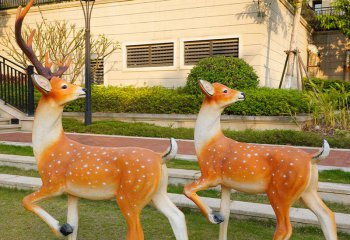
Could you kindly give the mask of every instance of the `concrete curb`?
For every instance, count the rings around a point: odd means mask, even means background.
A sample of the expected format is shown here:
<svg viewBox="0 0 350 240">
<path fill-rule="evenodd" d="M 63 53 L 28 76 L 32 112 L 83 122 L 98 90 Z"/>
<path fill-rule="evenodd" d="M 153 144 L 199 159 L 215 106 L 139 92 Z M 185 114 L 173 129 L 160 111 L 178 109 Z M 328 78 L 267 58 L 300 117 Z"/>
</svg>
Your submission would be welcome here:
<svg viewBox="0 0 350 240">
<path fill-rule="evenodd" d="M 331 183 L 319 182 L 319 191 L 320 195 L 324 200 L 339 203 L 346 204 L 350 204 L 350 184 L 345 184 Z M 23 156 L 0 154 L 0 166 L 9 166 L 27 170 L 37 170 L 37 166 L 34 157 Z M 183 185 L 190 182 L 194 181 L 201 175 L 199 171 L 194 170 L 174 169 L 169 168 L 169 183 L 177 185 L 179 184 Z M 216 190 L 220 190 L 220 188 L 216 188 Z"/>
<path fill-rule="evenodd" d="M 244 202 L 238 201 L 233 201 L 230 206 L 231 214 L 236 217 L 241 218 L 275 219 L 275 215 L 270 205 Z M 14 175 L 0 174 L 0 186 L 2 187 L 19 189 L 24 190 L 33 190 L 38 189 L 41 185 L 41 180 L 38 178 L 18 176 Z M 290 214 L 292 223 L 295 225 L 301 224 L 305 225 L 319 226 L 317 218 L 309 209 L 291 208 Z M 350 233 L 350 214 L 335 213 L 338 231 Z M 179 207 L 186 207 L 194 209 L 197 209 L 197 206 L 183 195 L 177 194 L 169 194 L 172 201 Z M 209 206 L 216 211 L 218 211 L 220 207 L 220 199 L 202 197 L 202 200 Z"/>
</svg>

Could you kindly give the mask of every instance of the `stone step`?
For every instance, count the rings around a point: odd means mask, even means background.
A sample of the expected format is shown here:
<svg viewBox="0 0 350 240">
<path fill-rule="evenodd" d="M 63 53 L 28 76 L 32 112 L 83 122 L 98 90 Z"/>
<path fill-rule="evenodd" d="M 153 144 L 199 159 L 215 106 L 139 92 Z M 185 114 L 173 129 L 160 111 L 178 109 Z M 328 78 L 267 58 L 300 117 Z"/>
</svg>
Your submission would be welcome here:
<svg viewBox="0 0 350 240">
<path fill-rule="evenodd" d="M 0 133 L 15 132 L 21 130 L 21 126 L 18 124 L 2 124 L 4 125 L 0 125 Z"/>
<path fill-rule="evenodd" d="M 10 124 L 11 119 L 7 118 L 2 118 L 0 115 L 0 128 L 2 124 L 3 125 L 7 125 Z"/>
<path fill-rule="evenodd" d="M 230 208 L 232 216 L 238 218 L 242 218 L 275 219 L 275 215 L 271 206 L 266 204 L 262 204 L 236 201 L 232 201 Z M 3 174 L 0 174 L 0 187 L 13 188 L 25 190 L 34 190 L 39 188 L 42 184 L 41 179 L 37 178 L 20 176 Z M 291 221 L 293 225 L 303 225 L 320 226 L 316 217 L 309 209 L 295 208 L 291 208 L 290 213 Z M 339 213 L 335 213 L 336 222 L 338 231 L 350 233 L 350 214 Z M 194 209 L 198 209 L 197 206 L 183 195 L 179 194 L 169 194 L 172 201 L 179 207 L 186 207 Z M 202 197 L 203 202 L 216 211 L 218 211 L 220 207 L 220 199 Z"/>
<path fill-rule="evenodd" d="M 323 199 L 327 201 L 345 204 L 350 204 L 350 185 L 348 184 L 329 183 L 325 182 L 320 182 L 318 191 Z M 0 166 L 9 166 L 16 167 L 22 169 L 29 170 L 27 169 L 37 170 L 36 163 L 34 157 L 22 156 L 14 155 L 0 154 Z M 200 175 L 200 171 L 193 170 L 175 169 L 169 169 L 169 183 L 177 185 L 178 184 L 184 185 L 184 184 L 195 181 Z M 219 188 L 215 188 L 216 190 L 220 190 Z"/>
</svg>

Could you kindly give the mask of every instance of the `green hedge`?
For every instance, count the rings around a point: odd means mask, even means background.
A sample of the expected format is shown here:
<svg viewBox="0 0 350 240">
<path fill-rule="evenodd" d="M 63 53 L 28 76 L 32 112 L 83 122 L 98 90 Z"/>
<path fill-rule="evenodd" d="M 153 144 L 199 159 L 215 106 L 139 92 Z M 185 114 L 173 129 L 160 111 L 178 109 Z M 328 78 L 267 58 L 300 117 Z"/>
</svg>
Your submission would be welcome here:
<svg viewBox="0 0 350 240">
<path fill-rule="evenodd" d="M 326 80 L 318 78 L 311 78 L 311 80 L 315 85 L 319 86 L 323 86 L 323 89 L 329 89 L 333 88 L 339 90 L 340 85 L 341 86 L 344 86 L 347 91 L 350 92 L 350 83 L 343 80 Z M 306 90 L 312 90 L 312 87 L 309 80 L 308 79 L 304 79 L 305 87 Z"/>
<path fill-rule="evenodd" d="M 193 114 L 198 113 L 203 99 L 203 95 L 193 95 L 185 93 L 182 89 L 168 89 L 160 87 L 143 88 L 125 87 L 95 87 L 92 88 L 92 108 L 93 112 L 115 112 L 132 113 L 179 114 Z M 307 104 L 303 98 L 303 94 L 295 90 L 272 89 L 266 88 L 245 90 L 246 100 L 234 104 L 225 110 L 225 114 L 237 115 L 266 116 L 291 115 L 289 113 L 304 113 L 308 112 Z M 67 105 L 64 111 L 73 112 L 84 112 L 84 99 L 79 99 Z"/>
</svg>

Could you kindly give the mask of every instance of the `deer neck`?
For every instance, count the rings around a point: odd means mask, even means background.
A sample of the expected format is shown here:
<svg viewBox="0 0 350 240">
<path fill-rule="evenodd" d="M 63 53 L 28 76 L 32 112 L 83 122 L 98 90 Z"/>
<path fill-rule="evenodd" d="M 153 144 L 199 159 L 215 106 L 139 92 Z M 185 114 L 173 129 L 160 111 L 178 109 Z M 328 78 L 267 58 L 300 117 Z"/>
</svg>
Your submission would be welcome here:
<svg viewBox="0 0 350 240">
<path fill-rule="evenodd" d="M 198 115 L 195 127 L 194 139 L 195 143 L 195 147 L 197 154 L 200 154 L 204 147 L 215 137 L 223 134 L 221 128 L 220 119 L 223 109 L 204 102 L 202 106 Z"/>
<path fill-rule="evenodd" d="M 47 98 L 43 96 L 40 100 L 36 111 L 34 120 L 32 136 L 33 148 L 34 154 L 37 160 L 41 157 L 44 151 L 46 150 L 59 140 L 64 134 L 62 124 L 62 120 L 63 106 L 57 106 L 54 101 Z"/>
</svg>

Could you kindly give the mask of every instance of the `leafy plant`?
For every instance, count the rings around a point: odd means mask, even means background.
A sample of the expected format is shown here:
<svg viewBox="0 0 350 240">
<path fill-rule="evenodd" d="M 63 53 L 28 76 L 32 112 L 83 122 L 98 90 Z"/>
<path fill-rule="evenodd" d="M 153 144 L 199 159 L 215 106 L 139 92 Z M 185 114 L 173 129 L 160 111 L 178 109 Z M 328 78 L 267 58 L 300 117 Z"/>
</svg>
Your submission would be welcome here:
<svg viewBox="0 0 350 240">
<path fill-rule="evenodd" d="M 203 59 L 193 68 L 188 76 L 187 81 L 185 88 L 186 92 L 193 94 L 200 94 L 200 91 L 198 87 L 198 81 L 202 79 L 213 83 L 215 82 L 219 82 L 229 87 L 239 89 L 256 88 L 259 82 L 258 77 L 253 68 L 242 59 L 232 57 L 218 56 Z"/>
<path fill-rule="evenodd" d="M 317 18 L 320 22 L 322 27 L 326 28 L 327 29 L 339 29 L 343 34 L 349 38 L 350 38 L 350 7 L 349 0 L 334 0 L 330 2 L 332 9 L 331 13 L 325 14 L 321 14 L 317 16 Z"/>
<path fill-rule="evenodd" d="M 314 121 L 315 124 L 326 128 L 337 129 L 349 129 L 348 124 L 350 120 L 349 103 L 350 92 L 346 89 L 345 85 L 334 83 L 335 87 L 332 86 L 328 89 L 324 89 L 323 84 L 317 85 L 310 81 L 313 91 L 308 91 L 305 96 L 309 104 Z"/>
<path fill-rule="evenodd" d="M 38 58 L 41 62 L 45 62 L 45 56 L 47 52 L 54 64 L 53 68 L 57 68 L 56 62 L 62 61 L 65 62 L 68 58 L 72 58 L 72 65 L 66 73 L 69 77 L 70 82 L 74 83 L 81 74 L 84 66 L 85 61 L 84 56 L 85 52 L 84 33 L 84 29 L 78 29 L 75 24 L 70 24 L 66 21 L 57 21 L 53 22 L 35 23 L 36 33 L 33 40 L 33 48 Z M 101 63 L 101 60 L 106 57 L 119 48 L 118 42 L 110 40 L 104 35 L 100 35 L 97 37 L 91 37 L 91 51 L 93 54 L 95 59 L 99 60 L 92 70 L 93 75 Z M 17 62 L 26 67 L 31 64 L 30 62 L 20 49 L 18 49 L 15 39 L 14 29 L 11 29 L 6 32 L 0 40 L 1 45 L 3 45 L 5 53 L 13 58 Z M 23 38 L 27 39 L 32 29 L 29 25 L 25 25 L 23 29 Z"/>
</svg>

